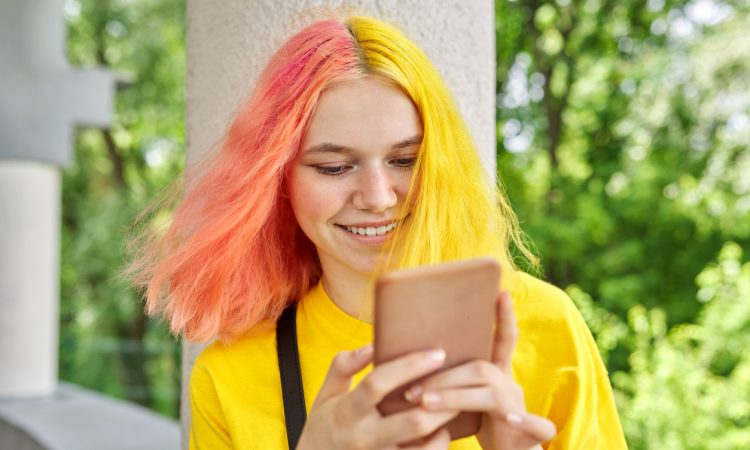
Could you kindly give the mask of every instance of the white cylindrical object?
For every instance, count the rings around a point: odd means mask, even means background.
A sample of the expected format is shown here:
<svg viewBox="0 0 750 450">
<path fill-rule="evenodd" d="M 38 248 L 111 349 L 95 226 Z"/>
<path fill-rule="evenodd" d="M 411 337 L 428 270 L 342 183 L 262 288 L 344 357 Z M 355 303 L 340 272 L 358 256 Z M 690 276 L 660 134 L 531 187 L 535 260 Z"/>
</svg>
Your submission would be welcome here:
<svg viewBox="0 0 750 450">
<path fill-rule="evenodd" d="M 54 392 L 57 385 L 59 267 L 60 251 L 60 205 L 61 185 L 59 169 L 54 165 L 30 161 L 0 160 L 0 398 L 11 398 L 45 396 Z"/>
</svg>

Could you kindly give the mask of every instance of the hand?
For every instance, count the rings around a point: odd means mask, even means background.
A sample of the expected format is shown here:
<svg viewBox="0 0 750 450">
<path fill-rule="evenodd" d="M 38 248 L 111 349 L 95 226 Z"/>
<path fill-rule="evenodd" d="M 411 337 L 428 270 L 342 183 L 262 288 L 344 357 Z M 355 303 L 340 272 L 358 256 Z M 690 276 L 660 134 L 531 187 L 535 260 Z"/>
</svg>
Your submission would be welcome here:
<svg viewBox="0 0 750 450">
<path fill-rule="evenodd" d="M 511 361 L 518 333 L 517 326 L 508 292 L 501 292 L 498 297 L 497 308 L 497 325 L 493 350 L 492 361 L 473 361 L 436 374 L 409 388 L 406 392 L 407 399 L 416 403 L 421 403 L 423 409 L 434 412 L 458 410 L 483 412 L 482 422 L 477 437 L 483 450 L 509 450 L 537 448 L 540 443 L 550 440 L 556 433 L 555 425 L 549 420 L 526 412 L 522 389 L 512 378 Z"/>
<path fill-rule="evenodd" d="M 439 429 L 459 413 L 458 409 L 443 408 L 439 411 L 428 411 L 420 407 L 383 417 L 375 407 L 385 396 L 396 388 L 436 370 L 444 364 L 445 354 L 442 350 L 415 352 L 380 365 L 367 375 L 355 389 L 349 391 L 352 377 L 372 361 L 373 347 L 369 345 L 353 352 L 341 352 L 334 360 L 312 408 L 297 446 L 297 450 L 316 449 L 396 449 L 399 443 L 412 442 L 426 437 L 420 445 L 408 448 L 417 449 L 447 449 L 450 439 L 447 431 Z"/>
</svg>

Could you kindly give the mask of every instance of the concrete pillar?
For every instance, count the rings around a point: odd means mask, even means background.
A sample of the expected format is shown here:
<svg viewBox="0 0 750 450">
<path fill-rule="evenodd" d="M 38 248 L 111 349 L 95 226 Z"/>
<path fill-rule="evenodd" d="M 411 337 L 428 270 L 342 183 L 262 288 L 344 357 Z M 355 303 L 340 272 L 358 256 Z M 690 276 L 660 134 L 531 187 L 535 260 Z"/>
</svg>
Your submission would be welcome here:
<svg viewBox="0 0 750 450">
<path fill-rule="evenodd" d="M 60 172 L 52 165 L 39 162 L 21 161 L 1 161 L 0 166 L 0 300 L 0 355 L 2 367 L 0 371 L 0 396 L 29 396 L 50 393 L 57 377 L 57 347 L 58 319 L 57 284 L 59 276 L 59 250 Z"/>
<path fill-rule="evenodd" d="M 335 8 L 376 17 L 396 25 L 421 47 L 436 66 L 452 91 L 466 120 L 488 170 L 495 172 L 496 133 L 495 116 L 495 55 L 494 4 L 492 0 L 338 0 L 316 0 L 285 2 L 273 0 L 227 0 L 220 2 L 188 0 L 187 21 L 186 139 L 188 164 L 219 139 L 240 101 L 247 97 L 257 77 L 273 51 L 288 37 L 301 28 L 299 19 L 314 8 Z M 185 342 L 183 354 L 182 426 L 185 445 L 189 426 L 189 408 L 187 385 L 194 359 L 203 347 Z"/>
<path fill-rule="evenodd" d="M 45 396 L 52 393 L 57 385 L 60 206 L 60 167 L 70 162 L 73 131 L 75 125 L 105 126 L 110 120 L 114 82 L 112 76 L 101 70 L 72 71 L 65 61 L 65 27 L 62 15 L 63 0 L 3 0 L 0 4 L 0 76 L 4 86 L 0 101 L 0 398 Z"/>
</svg>

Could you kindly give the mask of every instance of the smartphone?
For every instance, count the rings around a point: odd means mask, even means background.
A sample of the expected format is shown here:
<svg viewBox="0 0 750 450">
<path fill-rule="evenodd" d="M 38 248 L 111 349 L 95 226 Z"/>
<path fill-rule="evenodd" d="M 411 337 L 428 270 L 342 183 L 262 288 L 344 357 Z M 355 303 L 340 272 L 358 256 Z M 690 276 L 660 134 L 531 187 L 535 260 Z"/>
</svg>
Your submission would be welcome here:
<svg viewBox="0 0 750 450">
<path fill-rule="evenodd" d="M 386 273 L 377 280 L 375 287 L 374 364 L 377 365 L 412 352 L 442 347 L 446 352 L 446 363 L 437 372 L 477 359 L 491 360 L 496 312 L 496 305 L 500 279 L 500 267 L 498 262 L 491 258 L 478 258 Z M 481 425 L 481 412 L 463 412 L 445 426 L 452 440 L 475 434 Z M 377 407 L 382 414 L 387 416 L 416 406 L 404 399 L 404 390 L 420 380 L 414 380 L 390 393 Z"/>
</svg>

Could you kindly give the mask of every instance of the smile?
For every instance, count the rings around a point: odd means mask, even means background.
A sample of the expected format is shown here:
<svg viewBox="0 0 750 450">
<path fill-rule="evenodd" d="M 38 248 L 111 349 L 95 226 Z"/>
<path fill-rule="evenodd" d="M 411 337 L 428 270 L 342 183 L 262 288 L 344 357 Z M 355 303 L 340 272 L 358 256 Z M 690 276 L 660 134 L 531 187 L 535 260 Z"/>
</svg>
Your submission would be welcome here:
<svg viewBox="0 0 750 450">
<path fill-rule="evenodd" d="M 382 236 L 387 234 L 397 227 L 399 223 L 398 222 L 394 222 L 387 225 L 376 227 L 365 227 L 345 226 L 341 226 L 349 232 L 356 235 L 367 236 Z"/>
</svg>

